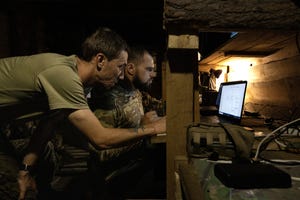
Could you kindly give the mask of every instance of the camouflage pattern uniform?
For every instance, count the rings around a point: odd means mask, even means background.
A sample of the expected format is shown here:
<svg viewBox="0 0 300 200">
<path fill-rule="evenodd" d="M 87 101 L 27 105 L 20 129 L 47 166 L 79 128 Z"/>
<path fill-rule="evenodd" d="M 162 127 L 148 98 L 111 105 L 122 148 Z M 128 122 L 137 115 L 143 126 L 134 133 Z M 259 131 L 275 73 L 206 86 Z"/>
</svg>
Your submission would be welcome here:
<svg viewBox="0 0 300 200">
<path fill-rule="evenodd" d="M 137 90 L 128 90 L 118 85 L 112 90 L 105 91 L 101 96 L 101 99 L 98 99 L 99 103 L 96 110 L 94 112 L 103 125 L 107 127 L 124 128 L 131 128 L 138 127 L 142 118 L 144 114 L 141 93 Z"/>
<path fill-rule="evenodd" d="M 113 89 L 107 90 L 98 91 L 93 100 L 95 107 L 94 113 L 100 121 L 104 127 L 125 128 L 138 128 L 143 117 L 144 113 L 155 110 L 159 116 L 165 116 L 165 102 L 157 99 L 153 97 L 148 93 L 137 89 L 128 89 L 125 87 L 118 84 Z M 89 146 L 92 150 L 97 152 L 99 159 L 102 161 L 119 159 L 121 155 L 128 153 L 141 147 L 143 142 L 142 140 L 133 143 L 125 146 L 103 150 L 97 151 L 97 147 Z"/>
<path fill-rule="evenodd" d="M 104 197 L 100 199 L 117 199 L 115 198 L 110 198 L 110 192 L 104 192 L 109 190 L 104 188 L 109 187 L 110 183 L 114 186 L 114 181 L 120 179 L 131 177 L 132 174 L 136 174 L 127 182 L 137 183 L 138 181 L 133 177 L 138 177 L 137 173 L 142 176 L 145 171 L 153 168 L 153 146 L 149 142 L 149 138 L 143 138 L 143 139 L 132 141 L 123 145 L 123 146 L 100 150 L 95 147 L 92 147 L 91 158 L 88 163 L 91 176 L 90 179 L 94 183 L 95 187 L 93 190 L 97 197 Z M 136 89 L 129 89 L 121 83 L 110 90 L 106 91 L 96 91 L 96 93 L 92 94 L 92 103 L 95 108 L 94 112 L 97 117 L 104 127 L 123 128 L 139 128 L 142 119 L 144 115 L 143 99 L 140 91 Z M 124 192 L 128 186 L 125 185 L 121 188 L 114 188 L 114 191 L 119 190 Z M 156 100 L 156 104 L 152 108 L 148 107 L 151 110 L 162 106 Z"/>
<path fill-rule="evenodd" d="M 4 137 L 4 131 L 1 129 L 6 129 L 1 127 L 0 128 L 0 179 L 0 199 L 2 200 L 3 199 L 14 200 L 18 198 L 18 185 L 17 181 L 18 167 L 18 162 L 16 158 L 11 154 L 14 153 L 10 151 L 12 147 L 9 145 Z"/>
<path fill-rule="evenodd" d="M 161 100 L 159 100 L 153 97 L 148 93 L 144 91 L 141 91 L 142 97 L 142 104 L 143 102 L 144 112 L 146 113 L 150 111 L 156 111 L 159 117 L 160 116 L 164 116 L 166 113 L 166 106 L 165 101 Z"/>
<path fill-rule="evenodd" d="M 125 128 L 139 128 L 141 120 L 144 114 L 142 102 L 142 98 L 141 93 L 137 90 L 126 89 L 120 85 L 116 85 L 112 90 L 102 91 L 100 95 L 96 99 L 97 104 L 94 113 L 104 127 Z M 102 150 L 96 150 L 96 147 L 91 147 L 92 150 L 96 151 L 100 160 L 103 161 L 120 159 L 120 156 L 131 152 L 138 149 L 142 146 L 143 140 L 140 140 L 133 143 L 127 144 L 123 146 L 119 147 Z"/>
<path fill-rule="evenodd" d="M 19 165 L 26 151 L 30 138 L 32 134 L 36 128 L 38 121 L 31 121 L 27 122 L 21 121 L 14 121 L 14 122 L 2 124 L 0 128 L 0 199 L 10 200 L 14 200 L 18 198 L 19 192 L 19 187 L 17 181 L 17 176 L 19 169 Z M 51 181 L 53 177 L 55 171 L 58 167 L 58 163 L 59 158 L 55 150 L 55 148 L 52 142 L 48 142 L 48 143 L 39 161 L 35 176 L 36 176 L 36 181 L 39 188 L 49 187 Z M 36 195 L 33 191 L 28 191 L 26 195 L 26 199 L 36 199 Z"/>
</svg>

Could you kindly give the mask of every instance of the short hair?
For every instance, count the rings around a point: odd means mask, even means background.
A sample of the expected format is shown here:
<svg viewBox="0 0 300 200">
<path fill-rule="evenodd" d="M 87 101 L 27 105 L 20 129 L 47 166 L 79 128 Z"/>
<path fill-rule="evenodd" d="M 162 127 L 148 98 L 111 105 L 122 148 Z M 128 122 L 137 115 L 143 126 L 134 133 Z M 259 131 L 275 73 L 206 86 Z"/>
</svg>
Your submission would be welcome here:
<svg viewBox="0 0 300 200">
<path fill-rule="evenodd" d="M 145 54 L 147 54 L 151 55 L 146 49 L 140 46 L 132 46 L 134 47 L 130 47 L 128 53 L 128 62 L 131 62 L 137 65 L 138 64 L 143 60 Z"/>
<path fill-rule="evenodd" d="M 108 28 L 104 27 L 100 27 L 82 43 L 82 59 L 86 61 L 91 61 L 92 58 L 100 52 L 102 53 L 110 60 L 117 58 L 123 50 L 128 52 L 128 47 L 126 41 L 118 34 L 112 30 Z"/>
</svg>

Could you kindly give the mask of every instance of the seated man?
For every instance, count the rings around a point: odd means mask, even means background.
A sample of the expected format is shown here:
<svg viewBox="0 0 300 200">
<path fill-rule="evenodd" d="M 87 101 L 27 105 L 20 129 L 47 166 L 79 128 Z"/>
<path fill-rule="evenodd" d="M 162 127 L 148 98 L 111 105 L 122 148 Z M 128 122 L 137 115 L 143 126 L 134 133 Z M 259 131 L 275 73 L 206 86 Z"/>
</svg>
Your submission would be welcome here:
<svg viewBox="0 0 300 200">
<path fill-rule="evenodd" d="M 142 89 L 150 88 L 152 81 L 155 76 L 153 59 L 149 52 L 142 48 L 134 47 L 129 52 L 128 63 L 125 69 L 124 75 L 124 80 L 120 80 L 119 83 L 112 88 L 108 90 L 99 87 L 95 87 L 92 91 L 91 106 L 95 114 L 101 122 L 103 126 L 107 127 L 124 128 L 138 128 L 147 123 L 160 119 L 156 113 L 152 112 L 144 114 L 144 109 L 147 108 L 149 112 L 154 108 L 163 108 L 161 101 L 157 100 L 155 101 L 155 105 L 150 105 L 155 98 L 148 98 L 151 96 L 147 93 L 139 90 Z M 148 103 L 144 108 L 143 103 Z M 106 159 L 104 157 L 100 160 Z M 111 149 L 107 150 L 112 152 Z"/>
<path fill-rule="evenodd" d="M 155 98 L 149 98 L 149 94 L 145 93 L 145 99 L 139 89 L 149 88 L 155 75 L 154 68 L 154 62 L 152 57 L 149 52 L 142 48 L 135 47 L 130 49 L 127 66 L 125 68 L 124 80 L 121 81 L 115 86 L 109 90 L 102 91 L 104 90 L 98 87 L 92 90 L 92 98 L 91 103 L 93 106 L 95 114 L 104 126 L 108 127 L 131 128 L 136 128 L 143 127 L 143 125 L 161 119 L 161 117 L 158 117 L 157 113 L 150 108 L 150 100 Z M 94 158 L 99 161 L 98 166 L 101 165 L 101 172 L 106 171 L 105 177 L 109 174 L 115 173 L 119 170 L 121 171 L 118 167 L 124 167 L 124 163 L 127 163 L 128 169 L 135 166 L 136 162 L 132 162 L 133 160 L 137 160 L 144 156 L 143 154 L 146 146 L 148 145 L 146 139 L 142 139 L 128 143 L 121 147 L 117 148 L 113 148 L 105 150 L 95 151 Z M 144 114 L 144 109 L 143 102 L 148 102 L 147 108 L 152 111 Z M 156 99 L 156 104 L 151 108 L 157 108 L 162 107 L 160 101 Z M 105 166 L 105 163 L 111 163 L 115 166 L 109 165 L 109 167 Z M 104 168 L 108 168 L 107 172 Z"/>
</svg>

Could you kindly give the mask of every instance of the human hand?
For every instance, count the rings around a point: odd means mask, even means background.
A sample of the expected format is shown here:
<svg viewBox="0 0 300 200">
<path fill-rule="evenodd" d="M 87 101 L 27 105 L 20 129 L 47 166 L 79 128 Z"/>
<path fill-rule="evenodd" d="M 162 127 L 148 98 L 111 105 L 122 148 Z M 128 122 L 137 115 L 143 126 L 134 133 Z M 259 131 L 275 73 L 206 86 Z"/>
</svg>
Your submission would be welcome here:
<svg viewBox="0 0 300 200">
<path fill-rule="evenodd" d="M 160 119 L 161 117 L 158 116 L 156 111 L 150 111 L 146 113 L 145 113 L 142 119 L 142 122 L 141 123 L 145 125 L 146 124 L 148 124 L 156 121 Z"/>
<path fill-rule="evenodd" d="M 20 191 L 18 200 L 24 200 L 25 198 L 26 193 L 28 189 L 30 189 L 36 192 L 37 190 L 36 184 L 35 181 L 28 171 L 20 170 L 18 176 L 19 191 L 19 193 Z"/>
<path fill-rule="evenodd" d="M 154 134 L 166 133 L 166 116 L 162 117 L 159 118 L 161 119 L 154 121 L 156 122 L 151 123 L 151 124 L 153 127 L 155 131 L 154 131 L 155 133 Z"/>
</svg>

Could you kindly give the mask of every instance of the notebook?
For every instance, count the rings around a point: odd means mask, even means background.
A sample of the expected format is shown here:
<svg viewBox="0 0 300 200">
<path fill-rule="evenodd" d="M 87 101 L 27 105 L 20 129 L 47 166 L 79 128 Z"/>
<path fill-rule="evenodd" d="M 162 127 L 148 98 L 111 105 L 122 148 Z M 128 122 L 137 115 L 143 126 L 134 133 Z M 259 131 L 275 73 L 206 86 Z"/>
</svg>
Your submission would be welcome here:
<svg viewBox="0 0 300 200">
<path fill-rule="evenodd" d="M 216 105 L 217 103 L 218 109 L 218 115 L 221 123 L 227 123 L 240 124 L 242 118 L 242 114 L 244 105 L 244 101 L 246 92 L 247 85 L 247 81 L 234 81 L 230 82 L 225 82 L 221 83 L 219 91 L 219 96 L 218 94 Z"/>
</svg>

